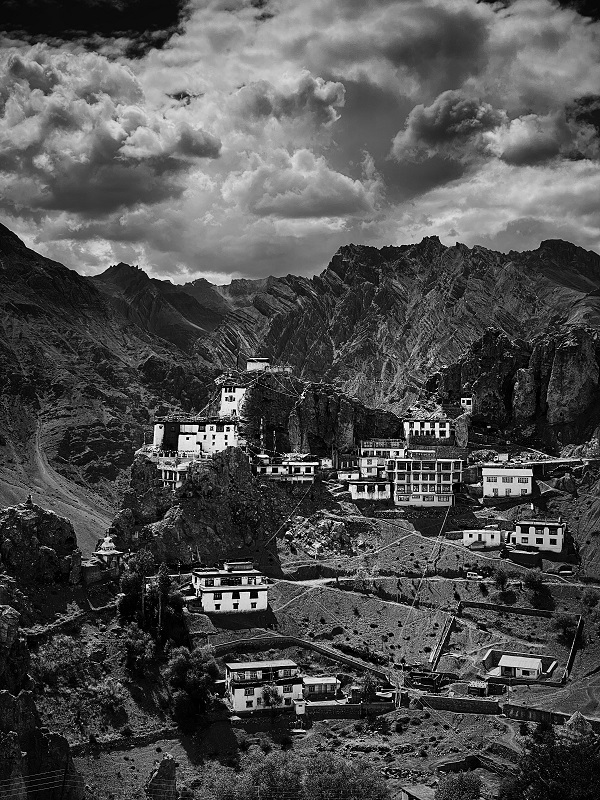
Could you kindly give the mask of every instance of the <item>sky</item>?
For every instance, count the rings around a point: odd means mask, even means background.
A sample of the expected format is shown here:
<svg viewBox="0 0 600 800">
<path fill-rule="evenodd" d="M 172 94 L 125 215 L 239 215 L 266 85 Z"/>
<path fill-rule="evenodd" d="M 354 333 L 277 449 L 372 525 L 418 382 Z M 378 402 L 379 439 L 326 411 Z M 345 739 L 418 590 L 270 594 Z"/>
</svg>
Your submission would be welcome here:
<svg viewBox="0 0 600 800">
<path fill-rule="evenodd" d="M 95 274 L 120 261 L 141 266 L 153 276 L 179 283 L 203 277 L 216 283 L 275 275 L 319 273 L 344 244 L 399 245 L 436 235 L 448 246 L 458 241 L 503 251 L 535 249 L 543 239 L 561 238 L 600 252 L 600 21 L 593 2 L 542 0 L 479 2 L 475 0 L 4 0 L 0 23 L 0 220 L 39 252 L 85 274 Z"/>
</svg>

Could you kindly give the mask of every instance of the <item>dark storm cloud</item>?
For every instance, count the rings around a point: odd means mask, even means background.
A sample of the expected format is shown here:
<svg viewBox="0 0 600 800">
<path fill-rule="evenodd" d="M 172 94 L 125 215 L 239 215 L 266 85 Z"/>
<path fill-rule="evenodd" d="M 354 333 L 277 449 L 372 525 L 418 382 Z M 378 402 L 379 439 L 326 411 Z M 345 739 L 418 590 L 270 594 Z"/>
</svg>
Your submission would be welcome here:
<svg viewBox="0 0 600 800">
<path fill-rule="evenodd" d="M 24 213 L 45 209 L 72 211 L 82 215 L 101 214 L 142 203 L 151 204 L 182 195 L 183 185 L 180 180 L 189 170 L 190 162 L 200 158 L 217 158 L 221 143 L 214 136 L 183 121 L 166 119 L 163 115 L 143 109 L 144 94 L 136 78 L 129 69 L 92 54 L 82 56 L 50 52 L 47 48 L 36 46 L 27 54 L 15 51 L 6 55 L 0 63 L 0 168 L 5 184 L 2 201 L 8 209 L 22 208 Z"/>
<path fill-rule="evenodd" d="M 19 35 L 31 41 L 60 40 L 64 41 L 77 40 L 94 48 L 101 38 L 129 38 L 128 55 L 141 55 L 151 47 L 160 47 L 178 30 L 186 17 L 188 0 L 4 0 L 0 17 L 0 31 Z"/>
<path fill-rule="evenodd" d="M 504 116 L 489 104 L 480 100 L 464 96 L 463 92 L 450 90 L 438 96 L 430 106 L 416 105 L 408 116 L 404 130 L 400 131 L 393 140 L 392 153 L 397 160 L 420 160 L 435 154 L 460 154 L 485 132 L 493 130 L 502 123 Z"/>
</svg>

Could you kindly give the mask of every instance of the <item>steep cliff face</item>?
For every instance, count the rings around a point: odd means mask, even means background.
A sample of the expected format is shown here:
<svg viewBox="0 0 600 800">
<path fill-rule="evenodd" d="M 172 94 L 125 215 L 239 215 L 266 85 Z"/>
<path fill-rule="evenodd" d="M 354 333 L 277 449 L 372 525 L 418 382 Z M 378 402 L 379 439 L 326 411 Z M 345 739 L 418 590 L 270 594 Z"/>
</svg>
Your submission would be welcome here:
<svg viewBox="0 0 600 800">
<path fill-rule="evenodd" d="M 133 460 L 133 450 L 143 442 L 143 433 L 153 409 L 202 407 L 206 400 L 207 369 L 171 342 L 137 323 L 138 316 L 108 293 L 100 292 L 92 280 L 30 251 L 14 234 L 0 225 L 0 503 L 10 504 L 24 499 L 29 490 L 56 504 L 57 509 L 73 518 L 83 545 L 90 549 L 98 534 L 98 528 L 111 521 L 110 503 L 116 500 L 115 482 Z"/>
<path fill-rule="evenodd" d="M 511 339 L 497 331 L 489 330 L 455 363 L 446 367 L 430 379 L 426 389 L 436 392 L 442 401 L 457 402 L 461 395 L 473 395 L 474 419 L 505 427 L 516 426 L 526 433 L 540 435 L 551 445 L 557 447 L 589 438 L 600 420 L 600 388 L 599 384 L 600 344 L 596 329 L 566 326 L 527 342 Z"/>
<path fill-rule="evenodd" d="M 148 547 L 159 561 L 175 564 L 180 561 L 184 564 L 200 561 L 211 564 L 229 558 L 251 558 L 266 567 L 274 568 L 277 564 L 277 535 L 282 536 L 281 525 L 301 500 L 308 507 L 326 507 L 332 503 L 331 499 L 318 484 L 310 488 L 286 486 L 267 481 L 263 482 L 253 476 L 246 456 L 238 449 L 230 448 L 213 457 L 206 468 L 193 470 L 183 487 L 174 494 L 164 492 L 157 484 L 153 465 L 142 458 L 136 460 L 132 487 L 124 496 L 122 507 L 110 531 L 120 549 Z"/>
</svg>

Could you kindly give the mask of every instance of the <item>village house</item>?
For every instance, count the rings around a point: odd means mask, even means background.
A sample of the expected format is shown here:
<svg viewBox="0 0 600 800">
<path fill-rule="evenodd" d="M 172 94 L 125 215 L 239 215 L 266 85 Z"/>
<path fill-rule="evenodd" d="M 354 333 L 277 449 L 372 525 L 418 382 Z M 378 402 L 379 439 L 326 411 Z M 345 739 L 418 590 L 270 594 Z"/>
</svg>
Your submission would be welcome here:
<svg viewBox="0 0 600 800">
<path fill-rule="evenodd" d="M 303 690 L 305 699 L 314 701 L 321 700 L 334 700 L 341 686 L 341 681 L 334 676 L 305 676 L 303 679 Z"/>
<path fill-rule="evenodd" d="M 533 469 L 519 466 L 507 461 L 506 463 L 488 464 L 482 467 L 483 498 L 500 497 L 513 497 L 531 495 L 533 485 Z"/>
<path fill-rule="evenodd" d="M 483 529 L 463 530 L 462 544 L 467 547 L 473 546 L 473 549 L 482 548 L 490 548 L 499 547 L 504 544 L 506 535 L 505 531 L 500 530 L 496 527 L 487 527 Z"/>
<path fill-rule="evenodd" d="M 264 708 L 263 688 L 268 685 L 273 686 L 281 698 L 281 707 L 291 709 L 295 701 L 300 701 L 304 699 L 303 690 L 303 679 L 298 666 L 295 662 L 289 659 L 282 659 L 270 661 L 229 662 L 225 664 L 225 684 L 226 692 L 234 712 L 246 712 Z"/>
<path fill-rule="evenodd" d="M 392 459 L 388 463 L 388 473 L 393 486 L 393 498 L 396 505 L 405 506 L 448 507 L 454 504 L 454 487 L 462 481 L 463 459 L 452 457 L 456 449 L 440 447 L 426 450 L 406 450 L 403 458 Z"/>
<path fill-rule="evenodd" d="M 460 404 L 464 411 L 469 412 L 473 412 L 473 398 L 470 396 L 465 396 L 460 398 Z"/>
<path fill-rule="evenodd" d="M 404 435 L 410 447 L 413 440 L 425 438 L 443 440 L 443 444 L 452 444 L 455 430 L 454 421 L 446 411 L 440 406 L 430 407 L 414 407 L 409 410 L 409 416 L 403 422 Z"/>
<path fill-rule="evenodd" d="M 192 585 L 197 599 L 187 603 L 191 609 L 199 606 L 204 613 L 239 613 L 265 610 L 268 606 L 268 580 L 253 565 L 252 561 L 230 561 L 224 563 L 223 568 L 202 567 L 192 570 Z"/>
<path fill-rule="evenodd" d="M 273 457 L 262 453 L 254 457 L 252 465 L 252 470 L 255 475 L 267 477 L 274 480 L 291 483 L 314 483 L 319 467 L 319 459 L 308 454 L 294 453 Z"/>
<path fill-rule="evenodd" d="M 515 521 L 515 532 L 510 534 L 509 540 L 511 544 L 533 547 L 541 551 L 549 551 L 559 553 L 563 550 L 566 529 L 566 525 L 561 518 L 551 520 L 536 519 L 526 520 Z"/>
<path fill-rule="evenodd" d="M 368 479 L 359 479 L 347 480 L 349 490 L 352 500 L 383 501 L 389 501 L 391 498 L 391 486 L 390 482 L 386 480 Z"/>
<path fill-rule="evenodd" d="M 542 673 L 542 660 L 538 658 L 506 654 L 501 656 L 499 663 L 500 673 L 501 677 L 520 678 L 529 678 L 534 679 L 539 678 Z"/>
</svg>

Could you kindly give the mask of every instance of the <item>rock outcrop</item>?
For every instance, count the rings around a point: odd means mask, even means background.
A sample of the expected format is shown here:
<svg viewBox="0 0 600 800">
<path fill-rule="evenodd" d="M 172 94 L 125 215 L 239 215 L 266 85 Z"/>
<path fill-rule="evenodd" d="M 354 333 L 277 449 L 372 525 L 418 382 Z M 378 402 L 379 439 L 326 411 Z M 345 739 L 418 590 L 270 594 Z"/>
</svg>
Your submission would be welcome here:
<svg viewBox="0 0 600 800">
<path fill-rule="evenodd" d="M 19 630 L 19 613 L 9 606 L 0 606 L 0 784 L 2 797 L 26 799 L 43 788 L 48 790 L 48 796 L 59 796 L 67 800 L 84 800 L 84 784 L 73 763 L 68 742 L 63 736 L 50 732 L 41 725 L 32 692 L 27 689 L 30 682 L 27 672 L 29 665 L 29 650 Z"/>
<path fill-rule="evenodd" d="M 19 581 L 26 582 L 36 581 L 49 582 L 68 579 L 81 560 L 81 554 L 77 549 L 76 534 L 70 521 L 33 503 L 30 498 L 24 503 L 0 510 L 0 564 L 8 573 L 18 577 Z"/>
<path fill-rule="evenodd" d="M 253 476 L 246 456 L 238 449 L 230 448 L 213 456 L 212 462 L 191 469 L 187 482 L 174 494 L 167 494 L 156 484 L 155 468 L 139 456 L 134 470 L 136 487 L 125 493 L 123 505 L 110 531 L 119 549 L 148 547 L 158 561 L 187 564 L 199 561 L 211 564 L 230 558 L 251 558 L 264 566 L 274 567 L 277 563 L 276 535 L 283 535 L 282 524 L 301 500 L 308 507 L 326 507 L 333 504 L 332 499 L 319 483 L 307 488 L 279 484 Z"/>
<path fill-rule="evenodd" d="M 518 427 L 521 433 L 540 436 L 551 446 L 558 448 L 570 442 L 581 442 L 592 437 L 600 419 L 600 387 L 599 383 L 600 345 L 598 332 L 591 328 L 565 327 L 527 342 L 519 339 L 513 340 L 500 332 L 490 329 L 457 361 L 441 370 L 428 381 L 427 390 L 436 392 L 441 401 L 457 402 L 462 394 L 473 396 L 473 418 L 507 428 Z"/>
</svg>

